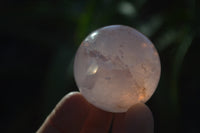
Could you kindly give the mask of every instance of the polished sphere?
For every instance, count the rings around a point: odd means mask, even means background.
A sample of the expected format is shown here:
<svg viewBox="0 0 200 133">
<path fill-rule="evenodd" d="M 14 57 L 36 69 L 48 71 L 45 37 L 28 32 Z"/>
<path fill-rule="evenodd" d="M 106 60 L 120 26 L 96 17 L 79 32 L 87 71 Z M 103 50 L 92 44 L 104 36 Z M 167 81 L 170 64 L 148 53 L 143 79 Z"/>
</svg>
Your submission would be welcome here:
<svg viewBox="0 0 200 133">
<path fill-rule="evenodd" d="M 105 27 L 101 28 L 93 32 L 89 35 L 86 38 L 81 44 L 76 54 L 74 64 L 74 72 L 75 80 L 80 91 L 82 95 L 86 98 L 88 102 L 101 109 L 106 111 L 113 112 L 125 112 L 133 105 L 141 102 L 144 103 L 151 97 L 155 90 L 157 86 L 160 76 L 161 69 L 159 56 L 154 46 L 149 39 L 142 34 L 136 30 L 130 27 L 121 25 L 112 25 Z"/>
</svg>

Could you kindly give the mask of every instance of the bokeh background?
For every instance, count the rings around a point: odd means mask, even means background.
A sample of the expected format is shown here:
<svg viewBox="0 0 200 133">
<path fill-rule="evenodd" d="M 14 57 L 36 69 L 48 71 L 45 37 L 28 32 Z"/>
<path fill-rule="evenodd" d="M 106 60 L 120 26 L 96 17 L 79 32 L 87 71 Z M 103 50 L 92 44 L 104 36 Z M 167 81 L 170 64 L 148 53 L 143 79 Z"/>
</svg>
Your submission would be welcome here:
<svg viewBox="0 0 200 133">
<path fill-rule="evenodd" d="M 158 88 L 153 96 L 147 103 L 154 116 L 155 122 L 155 133 L 200 133 L 200 114 L 200 95 L 199 79 L 200 71 L 200 29 L 199 25 L 200 21 L 200 1 L 196 0 L 112 0 L 103 0 L 99 1 L 91 0 L 28 0 L 1 0 L 0 3 L 0 62 L 0 90 L 0 101 L 1 105 L 0 114 L 0 125 L 1 133 L 11 133 L 15 132 L 26 133 L 34 133 L 39 127 L 56 104 L 63 96 L 69 92 L 78 90 L 73 77 L 73 60 L 76 50 L 82 41 L 89 33 L 98 28 L 109 25 L 116 24 L 121 24 L 130 26 L 135 28 L 150 38 L 158 50 L 160 55 L 162 66 L 162 73 L 160 82 Z"/>
</svg>

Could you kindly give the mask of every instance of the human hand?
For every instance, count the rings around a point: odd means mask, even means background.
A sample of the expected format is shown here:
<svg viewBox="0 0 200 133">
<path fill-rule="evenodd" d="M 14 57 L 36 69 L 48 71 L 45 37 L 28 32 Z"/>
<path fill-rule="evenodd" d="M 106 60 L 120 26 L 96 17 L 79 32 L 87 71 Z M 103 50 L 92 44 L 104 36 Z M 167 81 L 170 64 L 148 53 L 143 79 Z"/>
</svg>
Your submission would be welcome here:
<svg viewBox="0 0 200 133">
<path fill-rule="evenodd" d="M 137 104 L 132 107 L 125 113 L 113 113 L 104 111 L 97 108 L 87 102 L 79 92 L 73 92 L 66 95 L 57 105 L 51 113 L 37 132 L 38 133 L 106 133 L 110 132 L 115 133 L 153 133 L 153 118 L 152 114 L 150 110 L 146 105 L 141 103 Z"/>
</svg>

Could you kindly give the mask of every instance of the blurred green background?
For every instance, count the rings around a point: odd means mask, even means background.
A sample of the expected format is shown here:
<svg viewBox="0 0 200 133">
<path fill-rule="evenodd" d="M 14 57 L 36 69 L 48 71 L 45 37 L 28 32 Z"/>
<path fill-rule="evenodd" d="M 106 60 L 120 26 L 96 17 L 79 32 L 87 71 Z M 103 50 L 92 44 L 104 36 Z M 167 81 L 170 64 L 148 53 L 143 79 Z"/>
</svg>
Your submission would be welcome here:
<svg viewBox="0 0 200 133">
<path fill-rule="evenodd" d="M 199 124 L 200 116 L 200 95 L 199 79 L 200 71 L 200 55 L 199 51 L 200 47 L 200 29 L 199 25 L 200 21 L 200 1 L 196 0 L 167 0 L 163 1 L 159 0 L 103 0 L 99 1 L 91 0 L 87 1 L 81 0 L 29 0 L 1 0 L 0 5 L 0 48 L 1 62 L 0 66 L 1 92 L 0 127 L 2 133 L 20 132 L 21 133 L 30 133 L 35 132 L 56 104 L 63 96 L 69 92 L 78 90 L 73 77 L 73 60 L 76 50 L 81 42 L 89 33 L 98 28 L 109 25 L 116 24 L 121 24 L 130 26 L 135 28 L 150 38 L 157 48 L 160 55 L 162 67 L 162 73 L 160 82 L 158 88 L 153 96 L 147 103 L 154 116 L 155 122 L 155 133 L 200 133 L 200 128 Z"/>
</svg>

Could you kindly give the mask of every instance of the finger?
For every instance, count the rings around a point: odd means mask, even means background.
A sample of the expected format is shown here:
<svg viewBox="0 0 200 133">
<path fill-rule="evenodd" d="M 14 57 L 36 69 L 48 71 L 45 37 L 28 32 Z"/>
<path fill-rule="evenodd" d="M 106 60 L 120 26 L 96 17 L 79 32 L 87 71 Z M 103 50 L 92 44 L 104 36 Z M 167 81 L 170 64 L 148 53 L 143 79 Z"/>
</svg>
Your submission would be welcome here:
<svg viewBox="0 0 200 133">
<path fill-rule="evenodd" d="M 88 103 L 82 96 L 79 92 L 74 92 L 65 96 L 58 104 L 52 112 L 47 118 L 44 123 L 38 131 L 37 133 L 79 133 L 81 130 L 83 124 L 89 112 L 90 106 Z"/>
<path fill-rule="evenodd" d="M 152 113 L 150 110 L 145 104 L 140 103 L 138 104 L 137 104 L 131 107 L 127 112 L 125 116 L 124 122 L 125 124 L 125 132 L 128 133 L 153 133 L 154 129 L 154 122 L 153 118 Z"/>
<path fill-rule="evenodd" d="M 113 120 L 112 133 L 125 133 L 124 128 L 124 126 L 125 122 L 124 124 L 125 117 L 125 113 L 115 113 L 114 116 Z"/>
<path fill-rule="evenodd" d="M 90 112 L 87 119 L 86 120 L 84 124 L 80 133 L 106 133 L 108 132 L 111 125 L 112 119 L 112 113 L 108 112 L 106 112 L 95 107 L 91 105 Z"/>
<path fill-rule="evenodd" d="M 125 113 L 115 114 L 114 120 L 113 122 L 113 126 L 112 133 L 147 133 L 153 133 L 153 117 L 151 112 L 149 108 L 144 104 L 140 103 L 133 106 Z"/>
</svg>

